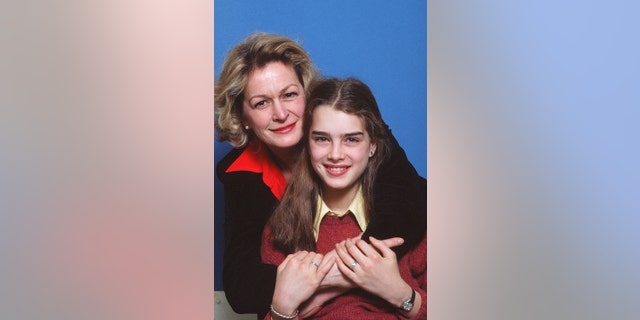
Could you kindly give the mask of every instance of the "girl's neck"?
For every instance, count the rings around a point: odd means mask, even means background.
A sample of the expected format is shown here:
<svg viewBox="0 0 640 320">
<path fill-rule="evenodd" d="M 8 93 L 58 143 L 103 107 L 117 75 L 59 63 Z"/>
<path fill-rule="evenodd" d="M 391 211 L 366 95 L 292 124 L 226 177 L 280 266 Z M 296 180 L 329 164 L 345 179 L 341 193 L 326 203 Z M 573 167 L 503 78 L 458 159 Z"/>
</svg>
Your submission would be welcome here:
<svg viewBox="0 0 640 320">
<path fill-rule="evenodd" d="M 360 183 L 357 183 L 352 186 L 345 189 L 337 189 L 323 188 L 322 199 L 331 210 L 337 212 L 342 213 L 346 211 L 349 207 L 355 198 L 356 194 L 360 187 Z"/>
</svg>

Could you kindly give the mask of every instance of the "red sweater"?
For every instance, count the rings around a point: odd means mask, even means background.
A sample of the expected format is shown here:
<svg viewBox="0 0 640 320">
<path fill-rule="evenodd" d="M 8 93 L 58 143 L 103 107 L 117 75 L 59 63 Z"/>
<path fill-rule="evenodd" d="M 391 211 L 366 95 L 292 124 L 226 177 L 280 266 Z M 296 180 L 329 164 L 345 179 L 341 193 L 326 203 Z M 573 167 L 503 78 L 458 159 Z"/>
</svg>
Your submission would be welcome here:
<svg viewBox="0 0 640 320">
<path fill-rule="evenodd" d="M 380 298 L 361 289 L 356 288 L 326 303 L 324 307 L 314 315 L 311 319 L 360 319 L 364 320 L 405 319 L 397 310 L 396 306 L 392 306 Z M 426 232 L 421 242 L 404 256 L 398 263 L 399 270 L 402 277 L 422 298 L 422 304 L 418 313 L 413 319 L 427 319 L 426 310 L 426 301 L 427 275 L 426 271 L 427 261 Z M 317 243 L 317 253 L 325 254 L 335 248 L 335 244 L 345 239 L 358 236 L 361 232 L 353 215 L 349 214 L 341 218 L 331 215 L 325 216 L 321 223 Z M 268 225 L 263 235 L 261 251 L 261 256 L 264 263 L 278 265 L 287 257 L 281 252 L 276 250 L 272 244 L 272 237 Z M 265 319 L 270 319 L 268 313 Z"/>
</svg>

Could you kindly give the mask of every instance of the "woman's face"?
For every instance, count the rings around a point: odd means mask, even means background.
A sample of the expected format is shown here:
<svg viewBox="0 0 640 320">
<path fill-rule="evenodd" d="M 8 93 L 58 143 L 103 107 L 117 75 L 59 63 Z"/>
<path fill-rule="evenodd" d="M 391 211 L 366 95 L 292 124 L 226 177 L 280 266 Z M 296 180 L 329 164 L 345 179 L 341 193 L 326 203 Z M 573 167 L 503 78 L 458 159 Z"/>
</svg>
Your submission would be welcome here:
<svg viewBox="0 0 640 320">
<path fill-rule="evenodd" d="M 304 89 L 297 76 L 292 66 L 279 62 L 272 62 L 259 69 L 255 69 L 249 74 L 247 84 L 245 88 L 245 98 L 243 104 L 243 115 L 244 125 L 248 125 L 258 139 L 271 148 L 284 149 L 295 146 L 302 137 L 302 121 L 305 105 L 305 96 Z"/>
<path fill-rule="evenodd" d="M 328 105 L 322 105 L 313 110 L 313 121 L 310 127 L 309 144 L 310 159 L 314 170 L 324 183 L 324 191 L 356 192 L 359 185 L 360 178 L 367 166 L 369 159 L 375 151 L 376 146 L 371 141 L 369 135 L 365 130 L 364 121 L 358 116 L 339 111 Z"/>
</svg>

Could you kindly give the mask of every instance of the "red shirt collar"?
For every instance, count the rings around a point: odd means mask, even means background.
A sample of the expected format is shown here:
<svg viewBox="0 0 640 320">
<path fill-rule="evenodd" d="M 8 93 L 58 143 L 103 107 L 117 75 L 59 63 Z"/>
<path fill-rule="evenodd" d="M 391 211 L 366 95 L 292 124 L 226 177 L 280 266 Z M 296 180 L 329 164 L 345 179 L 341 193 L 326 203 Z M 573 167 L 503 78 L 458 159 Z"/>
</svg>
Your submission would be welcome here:
<svg viewBox="0 0 640 320">
<path fill-rule="evenodd" d="M 251 142 L 241 154 L 229 167 L 226 171 L 227 172 L 245 171 L 257 173 L 262 173 L 262 181 L 268 186 L 275 197 L 279 200 L 281 200 L 286 188 L 287 184 L 283 174 L 271 158 L 267 151 L 265 146 L 257 142 Z"/>
</svg>

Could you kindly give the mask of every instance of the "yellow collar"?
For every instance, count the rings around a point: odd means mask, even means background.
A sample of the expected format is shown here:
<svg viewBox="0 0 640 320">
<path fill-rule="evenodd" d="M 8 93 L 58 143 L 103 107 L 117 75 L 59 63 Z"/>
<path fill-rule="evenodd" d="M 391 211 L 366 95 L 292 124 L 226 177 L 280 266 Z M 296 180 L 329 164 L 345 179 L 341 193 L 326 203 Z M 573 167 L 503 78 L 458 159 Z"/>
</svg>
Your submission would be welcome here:
<svg viewBox="0 0 640 320">
<path fill-rule="evenodd" d="M 318 197 L 316 207 L 316 213 L 314 221 L 314 236 L 317 242 L 320 224 L 325 215 L 331 214 L 340 217 L 344 217 L 347 213 L 352 213 L 356 219 L 362 232 L 366 229 L 368 222 L 366 218 L 364 200 L 362 189 L 362 187 L 360 187 L 357 192 L 356 195 L 346 211 L 341 213 L 335 212 L 329 208 L 320 195 Z"/>
</svg>

